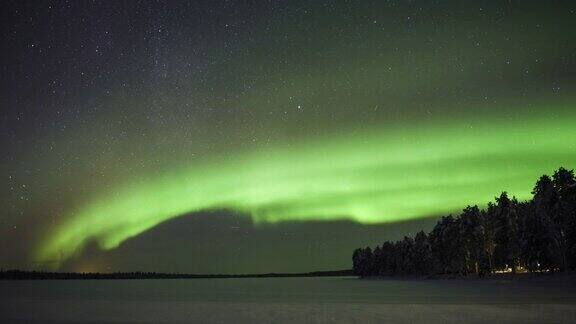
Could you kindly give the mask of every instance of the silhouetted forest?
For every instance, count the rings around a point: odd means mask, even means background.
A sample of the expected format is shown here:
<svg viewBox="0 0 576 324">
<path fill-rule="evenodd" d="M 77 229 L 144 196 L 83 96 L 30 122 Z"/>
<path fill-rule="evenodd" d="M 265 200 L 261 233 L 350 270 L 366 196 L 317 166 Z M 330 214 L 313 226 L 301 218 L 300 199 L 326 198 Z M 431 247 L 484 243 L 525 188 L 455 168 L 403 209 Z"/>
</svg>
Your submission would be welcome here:
<svg viewBox="0 0 576 324">
<path fill-rule="evenodd" d="M 476 206 L 467 206 L 458 217 L 450 215 L 441 218 L 430 233 L 418 232 L 413 237 L 407 236 L 396 242 L 387 241 L 373 249 L 369 247 L 356 249 L 353 254 L 353 271 L 358 276 L 428 275 L 444 274 L 459 275 L 477 274 L 481 276 L 497 272 L 552 272 L 576 269 L 576 182 L 573 171 L 561 167 L 550 177 L 546 175 L 539 178 L 532 192 L 533 198 L 528 201 L 519 202 L 504 192 L 484 209 L 480 209 Z"/>
</svg>

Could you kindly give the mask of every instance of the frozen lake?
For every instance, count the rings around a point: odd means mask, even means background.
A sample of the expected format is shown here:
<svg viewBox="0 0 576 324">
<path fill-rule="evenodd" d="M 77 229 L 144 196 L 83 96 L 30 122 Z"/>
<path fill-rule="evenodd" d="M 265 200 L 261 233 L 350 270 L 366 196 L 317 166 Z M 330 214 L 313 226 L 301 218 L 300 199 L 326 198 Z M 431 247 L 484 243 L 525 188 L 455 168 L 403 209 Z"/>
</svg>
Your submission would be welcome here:
<svg viewBox="0 0 576 324">
<path fill-rule="evenodd" d="M 400 322 L 519 322 L 571 322 L 576 320 L 576 285 L 571 275 L 558 278 L 536 278 L 520 280 L 362 280 L 348 277 L 300 278 L 211 279 L 136 280 L 22 281 L 0 281 L 0 322 L 121 322 L 132 321 L 136 322 L 269 323 L 311 323 L 338 322 L 347 323 L 359 320 L 363 323 Z"/>
</svg>

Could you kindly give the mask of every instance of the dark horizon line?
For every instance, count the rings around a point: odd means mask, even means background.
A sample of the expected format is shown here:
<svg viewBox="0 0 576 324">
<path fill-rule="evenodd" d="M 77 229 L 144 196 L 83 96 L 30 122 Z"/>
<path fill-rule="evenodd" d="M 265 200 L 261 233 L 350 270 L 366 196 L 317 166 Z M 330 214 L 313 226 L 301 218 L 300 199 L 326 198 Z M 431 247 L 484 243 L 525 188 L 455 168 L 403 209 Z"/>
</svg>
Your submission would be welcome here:
<svg viewBox="0 0 576 324">
<path fill-rule="evenodd" d="M 60 272 L 38 271 L 29 271 L 13 269 L 14 270 L 0 270 L 0 280 L 80 280 L 85 279 L 89 280 L 112 279 L 204 279 L 247 278 L 308 277 L 354 276 L 352 269 L 339 270 L 317 271 L 298 273 L 278 273 L 272 272 L 268 273 L 238 274 L 201 274 L 179 273 L 147 272 L 142 271 L 126 272 L 111 272 L 107 273 L 93 272 Z"/>
</svg>

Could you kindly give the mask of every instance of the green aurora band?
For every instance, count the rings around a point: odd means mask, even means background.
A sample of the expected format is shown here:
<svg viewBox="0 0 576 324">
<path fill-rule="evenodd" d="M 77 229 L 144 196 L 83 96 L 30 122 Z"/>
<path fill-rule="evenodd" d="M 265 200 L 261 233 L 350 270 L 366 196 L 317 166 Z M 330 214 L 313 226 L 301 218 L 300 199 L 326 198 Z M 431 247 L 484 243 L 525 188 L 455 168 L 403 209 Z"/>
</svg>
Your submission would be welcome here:
<svg viewBox="0 0 576 324">
<path fill-rule="evenodd" d="M 501 190 L 506 190 L 520 199 L 528 198 L 537 176 L 563 165 L 570 167 L 576 164 L 576 132 L 574 128 L 576 117 L 573 105 L 542 107 L 543 115 L 518 118 L 485 119 L 474 122 L 453 121 L 412 125 L 404 128 L 364 130 L 329 138 L 320 138 L 296 145 L 256 150 L 212 160 L 196 166 L 167 171 L 156 177 L 142 177 L 88 203 L 69 215 L 42 243 L 36 253 L 39 260 L 67 259 L 80 252 L 89 241 L 95 240 L 104 249 L 113 249 L 125 241 L 167 220 L 194 212 L 216 209 L 228 209 L 249 215 L 256 224 L 295 221 L 348 219 L 367 224 L 399 221 L 457 211 L 465 205 L 489 201 Z"/>
</svg>

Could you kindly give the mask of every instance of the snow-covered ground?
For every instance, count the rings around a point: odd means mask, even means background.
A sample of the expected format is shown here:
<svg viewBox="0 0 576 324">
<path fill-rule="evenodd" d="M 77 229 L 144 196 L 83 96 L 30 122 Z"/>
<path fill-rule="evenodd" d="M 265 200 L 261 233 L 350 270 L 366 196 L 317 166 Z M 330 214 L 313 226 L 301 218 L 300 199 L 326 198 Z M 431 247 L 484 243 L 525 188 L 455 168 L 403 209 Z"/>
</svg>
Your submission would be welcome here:
<svg viewBox="0 0 576 324">
<path fill-rule="evenodd" d="M 353 323 L 414 322 L 476 322 L 480 323 L 493 322 L 576 322 L 576 284 L 570 275 L 556 278 L 536 278 L 524 280 L 493 279 L 487 280 L 362 280 L 351 278 L 282 278 L 230 279 L 77 281 L 0 281 L 0 322 L 127 322 L 269 323 Z"/>
</svg>

